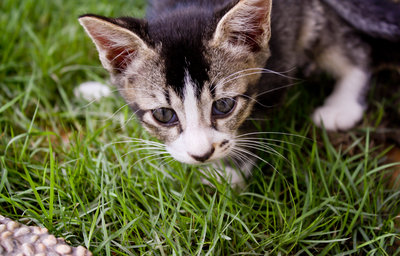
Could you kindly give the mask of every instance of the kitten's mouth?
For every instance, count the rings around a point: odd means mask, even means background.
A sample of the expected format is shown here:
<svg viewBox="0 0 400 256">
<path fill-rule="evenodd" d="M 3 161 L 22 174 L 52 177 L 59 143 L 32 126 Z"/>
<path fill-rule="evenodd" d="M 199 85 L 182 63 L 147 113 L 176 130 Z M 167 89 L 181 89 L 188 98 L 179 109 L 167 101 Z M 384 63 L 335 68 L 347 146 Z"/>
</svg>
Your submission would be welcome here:
<svg viewBox="0 0 400 256">
<path fill-rule="evenodd" d="M 228 156 L 232 145 L 229 140 L 225 140 L 218 144 L 214 143 L 210 151 L 202 156 L 198 156 L 190 155 L 195 161 L 196 159 L 196 165 L 200 165 L 214 163 Z"/>
<path fill-rule="evenodd" d="M 199 162 L 204 163 L 211 158 L 215 151 L 215 147 L 212 147 L 209 152 L 208 152 L 205 154 L 201 156 L 194 155 L 190 155 L 192 158 Z"/>
<path fill-rule="evenodd" d="M 178 161 L 184 163 L 194 165 L 205 165 L 217 162 L 227 157 L 231 151 L 233 147 L 233 143 L 229 140 L 225 140 L 220 143 L 215 143 L 211 146 L 209 151 L 201 155 L 191 154 L 187 152 L 182 152 L 176 151 L 172 148 L 169 148 L 168 150 L 171 156 Z"/>
</svg>

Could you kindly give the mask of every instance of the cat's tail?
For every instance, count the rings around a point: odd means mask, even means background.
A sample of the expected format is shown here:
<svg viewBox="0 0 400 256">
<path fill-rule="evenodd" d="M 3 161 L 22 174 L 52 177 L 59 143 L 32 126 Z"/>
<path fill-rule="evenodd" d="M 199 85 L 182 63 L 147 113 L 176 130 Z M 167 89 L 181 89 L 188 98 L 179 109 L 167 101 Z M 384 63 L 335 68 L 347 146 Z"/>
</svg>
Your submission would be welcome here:
<svg viewBox="0 0 400 256">
<path fill-rule="evenodd" d="M 358 30 L 372 37 L 384 39 L 394 42 L 400 42 L 400 2 L 397 0 L 321 0 L 324 2 L 338 13 L 341 17 Z"/>
</svg>

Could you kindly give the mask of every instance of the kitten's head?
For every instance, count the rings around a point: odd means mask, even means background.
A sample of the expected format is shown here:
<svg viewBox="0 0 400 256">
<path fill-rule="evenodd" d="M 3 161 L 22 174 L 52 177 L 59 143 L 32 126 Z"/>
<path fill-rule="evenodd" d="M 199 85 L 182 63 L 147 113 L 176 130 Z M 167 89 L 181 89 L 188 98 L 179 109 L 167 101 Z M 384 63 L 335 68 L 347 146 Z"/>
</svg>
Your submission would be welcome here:
<svg viewBox="0 0 400 256">
<path fill-rule="evenodd" d="M 270 22 L 271 0 L 242 0 L 233 5 L 217 8 L 211 11 L 209 7 L 186 6 L 164 14 L 156 19 L 146 21 L 132 18 L 121 18 L 113 19 L 92 15 L 81 16 L 80 22 L 96 45 L 103 66 L 110 72 L 112 80 L 118 87 L 121 94 L 136 113 L 143 126 L 153 135 L 164 142 L 169 153 L 176 159 L 182 162 L 193 164 L 208 162 L 223 158 L 232 153 L 235 147 L 235 140 L 239 128 L 252 111 L 257 91 L 256 85 L 260 75 L 258 68 L 262 68 L 269 56 L 268 42 L 270 37 Z"/>
</svg>

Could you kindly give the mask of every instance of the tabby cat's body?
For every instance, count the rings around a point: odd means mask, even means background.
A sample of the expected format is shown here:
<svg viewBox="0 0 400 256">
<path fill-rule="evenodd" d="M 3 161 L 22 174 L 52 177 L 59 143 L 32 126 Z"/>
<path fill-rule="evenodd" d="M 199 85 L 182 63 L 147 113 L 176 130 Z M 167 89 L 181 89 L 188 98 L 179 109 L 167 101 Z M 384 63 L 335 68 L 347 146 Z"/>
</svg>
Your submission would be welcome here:
<svg viewBox="0 0 400 256">
<path fill-rule="evenodd" d="M 134 109 L 139 119 L 149 132 L 166 144 L 167 151 L 177 160 L 191 164 L 206 163 L 225 158 L 241 159 L 248 163 L 248 149 L 243 148 L 242 127 L 247 118 L 265 105 L 270 105 L 271 93 L 290 84 L 288 77 L 295 75 L 296 67 L 319 68 L 332 74 L 337 80 L 337 85 L 322 107 L 318 108 L 313 115 L 314 122 L 331 130 L 341 130 L 351 128 L 361 119 L 364 110 L 363 97 L 371 74 L 374 58 L 382 56 L 378 49 L 374 49 L 371 45 L 385 43 L 390 48 L 397 49 L 400 36 L 400 6 L 386 0 L 350 0 L 344 3 L 338 0 L 230 0 L 154 0 L 149 5 L 146 20 L 127 18 L 112 19 L 93 15 L 81 16 L 80 21 L 97 46 L 103 66 L 110 72 L 112 79 L 129 105 Z M 232 172 L 234 182 L 240 181 L 240 176 Z M 398 52 L 389 56 L 394 61 L 398 60 Z"/>
</svg>

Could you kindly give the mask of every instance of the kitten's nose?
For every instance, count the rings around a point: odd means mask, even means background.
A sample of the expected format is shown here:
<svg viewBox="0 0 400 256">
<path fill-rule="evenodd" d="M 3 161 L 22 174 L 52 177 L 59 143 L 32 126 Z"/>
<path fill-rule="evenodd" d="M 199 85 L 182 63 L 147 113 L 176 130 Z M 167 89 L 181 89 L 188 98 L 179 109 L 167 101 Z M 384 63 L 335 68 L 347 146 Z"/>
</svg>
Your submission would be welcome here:
<svg viewBox="0 0 400 256">
<path fill-rule="evenodd" d="M 205 154 L 201 156 L 194 155 L 190 155 L 191 157 L 197 161 L 202 162 L 204 162 L 208 160 L 213 154 L 215 150 L 215 148 L 213 145 L 212 148 Z"/>
</svg>

